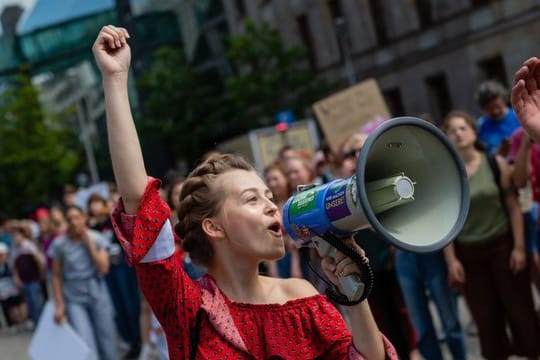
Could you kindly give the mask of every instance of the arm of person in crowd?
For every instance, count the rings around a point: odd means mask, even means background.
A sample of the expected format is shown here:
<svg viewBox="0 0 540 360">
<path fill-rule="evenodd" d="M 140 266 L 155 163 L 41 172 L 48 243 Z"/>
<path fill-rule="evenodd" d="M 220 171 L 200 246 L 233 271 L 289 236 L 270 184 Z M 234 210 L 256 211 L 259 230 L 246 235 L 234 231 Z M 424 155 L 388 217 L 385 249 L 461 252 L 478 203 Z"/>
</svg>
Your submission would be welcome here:
<svg viewBox="0 0 540 360">
<path fill-rule="evenodd" d="M 36 245 L 32 251 L 32 255 L 35 261 L 38 266 L 39 271 L 43 274 L 44 274 L 46 266 L 46 259 L 45 254 L 43 254 L 41 250 L 40 250 Z"/>
<path fill-rule="evenodd" d="M 511 100 L 512 106 L 522 126 L 530 135 L 535 141 L 540 142 L 540 66 L 538 66 L 540 59 L 533 57 L 525 61 L 515 74 L 511 95 Z"/>
<path fill-rule="evenodd" d="M 456 257 L 455 251 L 454 244 L 450 243 L 447 247 L 444 248 L 443 252 L 445 260 L 448 270 L 448 280 L 450 287 L 454 288 L 458 288 L 465 284 L 466 278 L 465 272 L 462 264 L 460 260 Z"/>
<path fill-rule="evenodd" d="M 103 76 L 103 84 L 106 107 L 106 112 L 109 148 L 116 182 L 123 202 L 126 213 L 132 214 L 136 213 L 138 204 L 144 193 L 148 180 L 141 149 L 129 102 L 128 91 L 128 78 L 131 55 L 129 46 L 127 42 L 129 35 L 125 29 L 109 25 L 102 28 L 93 46 L 93 52 L 98 66 Z"/>
<path fill-rule="evenodd" d="M 88 230 L 87 230 L 83 238 L 83 242 L 88 251 L 97 270 L 100 275 L 104 275 L 108 273 L 110 265 L 109 257 L 105 248 L 98 249 L 96 241 L 93 241 Z"/>
<path fill-rule="evenodd" d="M 512 179 L 515 186 L 519 188 L 523 188 L 527 185 L 529 178 L 529 164 L 531 141 L 530 136 L 525 132 L 523 132 L 523 136 L 519 145 L 519 150 L 516 158 L 514 163 Z"/>
<path fill-rule="evenodd" d="M 22 289 L 23 285 L 23 284 L 19 276 L 16 266 L 13 266 L 12 269 L 12 278 L 14 283 L 17 288 Z"/>
<path fill-rule="evenodd" d="M 365 359 L 385 359 L 385 345 L 382 336 L 374 319 L 367 301 L 363 301 L 358 304 L 349 307 L 350 321 L 354 347 Z M 358 266 L 342 253 L 338 252 L 335 260 L 329 257 L 324 258 L 322 264 L 323 269 L 330 281 L 336 285 L 344 293 L 337 275 L 342 276 L 346 276 L 355 273 L 360 273 Z M 363 249 L 355 243 L 351 237 L 349 244 L 354 247 L 358 253 L 365 256 Z"/>
<path fill-rule="evenodd" d="M 497 156 L 496 159 L 501 171 L 501 177 L 500 181 L 504 197 L 504 202 L 503 206 L 506 206 L 510 219 L 511 227 L 513 238 L 513 249 L 511 254 L 509 266 L 512 272 L 516 273 L 524 269 L 526 264 L 526 251 L 524 235 L 524 228 L 523 217 L 517 192 L 513 187 L 512 180 L 512 171 L 510 167 L 502 157 Z"/>
<path fill-rule="evenodd" d="M 52 268 L 53 276 L 52 280 L 53 296 L 55 308 L 54 320 L 58 325 L 64 322 L 66 318 L 65 315 L 65 306 L 63 294 L 62 289 L 63 284 L 62 279 L 62 270 L 61 261 L 57 259 L 53 259 Z"/>
</svg>

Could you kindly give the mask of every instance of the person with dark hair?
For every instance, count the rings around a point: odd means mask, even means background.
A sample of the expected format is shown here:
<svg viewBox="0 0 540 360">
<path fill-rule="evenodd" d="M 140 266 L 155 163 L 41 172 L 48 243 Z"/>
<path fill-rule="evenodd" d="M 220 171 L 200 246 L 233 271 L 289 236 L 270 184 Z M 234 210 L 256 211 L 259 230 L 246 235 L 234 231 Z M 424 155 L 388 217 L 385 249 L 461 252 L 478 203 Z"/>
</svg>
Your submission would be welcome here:
<svg viewBox="0 0 540 360">
<path fill-rule="evenodd" d="M 277 261 L 266 261 L 268 275 L 276 277 L 288 278 L 291 277 L 303 277 L 298 249 L 288 234 L 284 234 L 285 247 L 286 251 L 286 255 Z M 287 179 L 285 172 L 277 162 L 266 167 L 263 172 L 264 179 L 266 184 L 271 191 L 276 204 L 281 212 L 286 202 L 292 194 Z"/>
<path fill-rule="evenodd" d="M 28 309 L 30 317 L 35 325 L 37 325 L 45 302 L 42 287 L 42 282 L 44 277 L 46 262 L 45 256 L 37 246 L 32 236 L 30 221 L 20 220 L 11 223 L 11 231 L 13 239 L 13 246 L 11 250 L 10 261 L 12 266 L 13 276 L 16 285 L 22 289 Z"/>
<path fill-rule="evenodd" d="M 281 358 L 292 359 L 370 359 L 397 358 L 394 348 L 379 332 L 366 301 L 350 307 L 351 333 L 335 308 L 305 280 L 272 278 L 259 275 L 259 265 L 263 260 L 278 260 L 285 252 L 281 226 L 281 216 L 269 190 L 250 164 L 241 157 L 229 154 L 210 156 L 190 173 L 182 188 L 178 210 L 178 224 L 173 228 L 182 240 L 182 246 L 198 264 L 204 265 L 209 272 L 198 281 L 191 280 L 182 268 L 180 256 L 175 252 L 173 229 L 169 220 L 170 209 L 158 193 L 159 180 L 148 177 L 130 109 L 127 84 L 130 59 L 127 30 L 113 26 L 104 26 L 100 32 L 93 47 L 94 56 L 103 76 L 110 153 L 121 199 L 113 215 L 116 231 L 130 263 L 135 265 L 145 295 L 166 333 L 170 359 L 220 358 L 243 359 Z M 349 258 L 339 253 L 335 262 L 325 257 L 325 274 L 339 287 L 338 277 L 360 272 L 359 267 Z M 363 254 L 362 249 L 351 241 L 356 251 Z"/>
<path fill-rule="evenodd" d="M 69 206 L 64 213 L 68 223 L 67 233 L 55 239 L 48 251 L 49 256 L 53 259 L 53 293 L 55 309 L 54 320 L 58 323 L 63 323 L 66 319 L 92 351 L 92 359 L 117 360 L 116 336 L 113 307 L 103 278 L 109 269 L 109 258 L 106 251 L 107 241 L 99 232 L 88 228 L 86 214 L 78 206 Z"/>
<path fill-rule="evenodd" d="M 8 262 L 9 252 L 8 246 L 5 244 L 0 242 L 0 304 L 8 327 L 21 324 L 27 319 L 27 309 L 24 297 L 15 284 L 11 267 Z"/>
<path fill-rule="evenodd" d="M 88 219 L 87 223 L 90 229 L 97 231 L 106 239 L 107 243 L 106 249 L 108 254 L 109 262 L 109 270 L 104 277 L 112 302 L 115 312 L 114 318 L 117 330 L 125 346 L 128 350 L 124 355 L 124 359 L 133 359 L 138 357 L 141 346 L 141 337 L 139 323 L 139 319 L 141 311 L 140 300 L 140 291 L 137 278 L 134 269 L 128 266 L 126 262 L 124 253 L 113 230 L 111 219 L 111 213 L 112 209 L 108 207 L 107 199 L 97 193 L 92 193 L 87 200 L 87 211 Z"/>
<path fill-rule="evenodd" d="M 299 156 L 297 151 L 290 145 L 283 145 L 278 152 L 276 160 L 283 168 L 285 167 L 285 163 L 291 158 L 297 157 Z"/>
<path fill-rule="evenodd" d="M 342 160 L 341 156 L 332 150 L 328 144 L 323 144 L 314 156 L 313 167 L 315 170 L 317 176 L 321 179 L 323 183 L 327 183 L 336 179 L 341 178 L 341 170 Z"/>
<path fill-rule="evenodd" d="M 482 355 L 487 359 L 505 359 L 513 354 L 530 358 L 537 358 L 540 354 L 540 329 L 534 307 L 530 284 L 529 272 L 527 266 L 522 214 L 516 190 L 513 186 L 511 168 L 500 155 L 490 155 L 480 149 L 473 117 L 464 112 L 454 111 L 447 115 L 442 127 L 464 162 L 470 189 L 470 208 L 463 228 L 453 243 L 445 248 L 444 252 L 449 274 L 449 280 L 452 285 L 463 289 L 464 295 L 472 316 L 477 325 Z"/>
<path fill-rule="evenodd" d="M 64 209 L 64 210 L 68 207 L 76 204 L 76 199 L 77 189 L 74 185 L 70 184 L 65 184 L 63 190 L 62 201 L 62 205 Z"/>
<path fill-rule="evenodd" d="M 515 113 L 512 108 L 507 105 L 508 99 L 508 94 L 506 89 L 499 83 L 495 81 L 484 81 L 478 88 L 475 94 L 475 100 L 484 113 L 478 120 L 478 137 L 487 147 L 487 151 L 491 153 L 499 152 L 505 157 L 509 146 L 509 140 L 513 132 L 520 126 Z"/>
</svg>

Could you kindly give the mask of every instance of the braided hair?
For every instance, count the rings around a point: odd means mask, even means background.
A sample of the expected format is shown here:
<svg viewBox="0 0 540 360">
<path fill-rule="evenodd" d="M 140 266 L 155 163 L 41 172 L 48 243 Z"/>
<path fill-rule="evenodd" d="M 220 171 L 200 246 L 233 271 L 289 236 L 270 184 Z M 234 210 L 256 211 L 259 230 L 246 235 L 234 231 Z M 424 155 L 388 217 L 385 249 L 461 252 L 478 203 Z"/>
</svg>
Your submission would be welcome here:
<svg viewBox="0 0 540 360">
<path fill-rule="evenodd" d="M 178 221 L 175 227 L 175 232 L 182 240 L 182 248 L 190 253 L 192 260 L 198 264 L 204 266 L 209 266 L 213 262 L 214 251 L 201 225 L 204 219 L 217 215 L 225 199 L 218 189 L 214 185 L 218 176 L 232 170 L 239 170 L 254 171 L 253 167 L 241 156 L 230 154 L 213 154 L 194 169 L 185 181 L 180 196 L 180 200 L 177 211 Z"/>
</svg>

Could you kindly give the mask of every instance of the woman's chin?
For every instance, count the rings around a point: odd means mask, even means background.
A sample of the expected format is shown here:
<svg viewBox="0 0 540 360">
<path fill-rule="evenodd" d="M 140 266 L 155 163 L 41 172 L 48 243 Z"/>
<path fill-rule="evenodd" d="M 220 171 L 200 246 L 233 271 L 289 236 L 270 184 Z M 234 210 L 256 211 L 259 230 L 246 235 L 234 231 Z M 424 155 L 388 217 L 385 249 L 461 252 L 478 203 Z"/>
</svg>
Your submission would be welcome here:
<svg viewBox="0 0 540 360">
<path fill-rule="evenodd" d="M 285 247 L 283 244 L 281 247 L 270 254 L 268 254 L 268 256 L 267 260 L 272 261 L 276 261 L 282 259 L 285 255 L 286 254 Z"/>
</svg>

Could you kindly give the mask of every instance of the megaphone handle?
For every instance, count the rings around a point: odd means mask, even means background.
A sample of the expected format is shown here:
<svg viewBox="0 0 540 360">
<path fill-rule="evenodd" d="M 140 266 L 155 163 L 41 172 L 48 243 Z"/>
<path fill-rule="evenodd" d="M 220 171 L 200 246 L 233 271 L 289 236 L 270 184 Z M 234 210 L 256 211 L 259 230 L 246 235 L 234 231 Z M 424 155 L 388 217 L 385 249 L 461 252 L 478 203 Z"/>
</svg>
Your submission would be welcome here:
<svg viewBox="0 0 540 360">
<path fill-rule="evenodd" d="M 345 276 L 337 276 L 343 290 L 349 301 L 354 301 L 359 300 L 363 293 L 364 293 L 365 285 L 362 281 L 360 276 L 356 274 L 352 274 Z M 317 251 L 321 257 L 329 256 L 335 260 L 336 259 L 337 249 L 332 246 L 326 241 L 320 241 L 317 245 Z"/>
</svg>

